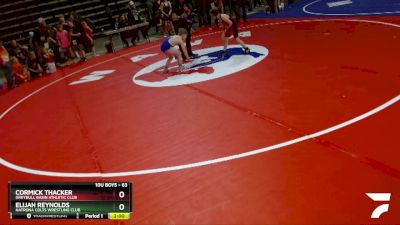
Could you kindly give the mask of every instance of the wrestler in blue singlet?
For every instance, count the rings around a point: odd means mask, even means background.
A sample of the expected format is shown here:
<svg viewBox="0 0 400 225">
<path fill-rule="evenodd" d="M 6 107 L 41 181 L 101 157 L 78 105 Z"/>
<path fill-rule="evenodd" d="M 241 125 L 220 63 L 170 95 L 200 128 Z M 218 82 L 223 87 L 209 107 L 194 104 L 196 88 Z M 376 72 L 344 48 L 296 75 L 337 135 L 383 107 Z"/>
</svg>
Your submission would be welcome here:
<svg viewBox="0 0 400 225">
<path fill-rule="evenodd" d="M 161 51 L 165 53 L 167 51 L 172 47 L 173 47 L 170 43 L 169 41 L 171 37 L 169 37 L 163 41 L 161 45 Z"/>
</svg>

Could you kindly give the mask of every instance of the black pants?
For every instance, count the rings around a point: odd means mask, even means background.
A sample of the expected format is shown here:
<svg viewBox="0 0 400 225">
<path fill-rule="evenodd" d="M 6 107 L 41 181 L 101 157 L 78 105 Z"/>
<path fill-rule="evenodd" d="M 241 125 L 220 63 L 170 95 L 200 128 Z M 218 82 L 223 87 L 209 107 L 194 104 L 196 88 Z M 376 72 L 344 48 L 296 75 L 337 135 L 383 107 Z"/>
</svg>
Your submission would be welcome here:
<svg viewBox="0 0 400 225">
<path fill-rule="evenodd" d="M 191 46 L 191 30 L 192 24 L 190 23 L 185 22 L 180 24 L 179 28 L 183 28 L 186 29 L 187 33 L 186 44 L 187 52 L 190 58 L 193 54 Z M 181 47 L 179 46 L 183 58 L 186 59 L 186 58 Z"/>
</svg>

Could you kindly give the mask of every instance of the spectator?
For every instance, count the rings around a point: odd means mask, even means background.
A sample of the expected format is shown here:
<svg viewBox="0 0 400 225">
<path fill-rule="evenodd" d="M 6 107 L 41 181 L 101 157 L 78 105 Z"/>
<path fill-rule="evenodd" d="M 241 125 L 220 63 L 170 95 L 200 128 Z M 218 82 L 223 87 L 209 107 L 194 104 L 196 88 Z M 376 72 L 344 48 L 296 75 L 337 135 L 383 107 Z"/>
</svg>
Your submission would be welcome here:
<svg viewBox="0 0 400 225">
<path fill-rule="evenodd" d="M 210 13 L 211 15 L 215 15 L 216 16 L 220 11 L 220 10 L 217 4 L 217 0 L 212 0 L 210 4 Z"/>
<path fill-rule="evenodd" d="M 43 70 L 37 59 L 35 52 L 33 52 L 33 51 L 29 53 L 28 65 L 28 69 L 32 78 L 34 78 L 42 76 Z"/>
<path fill-rule="evenodd" d="M 71 44 L 72 48 L 75 53 L 75 55 L 79 55 L 81 63 L 87 61 L 84 50 L 83 41 L 82 27 L 81 27 L 80 23 L 76 23 L 72 14 L 71 14 L 67 22 L 70 27 L 70 31 L 69 32 L 71 39 Z"/>
<path fill-rule="evenodd" d="M 267 4 L 269 5 L 272 12 L 274 13 L 278 12 L 278 9 L 280 4 L 279 0 L 267 0 Z"/>
<path fill-rule="evenodd" d="M 160 15 L 161 17 L 160 9 L 160 5 L 158 0 L 153 0 L 152 6 L 153 5 L 152 13 L 152 17 L 150 21 L 150 26 L 155 26 L 156 32 L 157 34 L 158 32 L 158 22 L 160 22 Z"/>
<path fill-rule="evenodd" d="M 27 47 L 22 46 L 19 44 L 18 44 L 16 40 L 11 40 L 10 45 L 10 50 L 9 52 L 10 56 L 15 56 L 18 60 L 20 63 L 24 64 L 26 63 L 27 55 Z"/>
<path fill-rule="evenodd" d="M 64 61 L 69 60 L 67 59 L 73 57 L 73 53 L 71 49 L 70 37 L 68 31 L 63 29 L 64 27 L 62 23 L 59 23 L 57 26 L 57 31 L 56 38 L 60 47 L 61 56 L 62 55 L 64 55 Z"/>
<path fill-rule="evenodd" d="M 93 31 L 89 26 L 85 20 L 82 20 L 81 23 L 84 36 L 84 40 L 91 51 L 93 52 L 94 56 L 99 56 L 96 53 L 95 49 L 94 40 Z"/>
<path fill-rule="evenodd" d="M 33 40 L 35 47 L 36 50 L 40 52 L 42 47 L 43 48 L 44 48 L 48 41 L 50 37 L 50 35 L 46 26 L 45 20 L 43 18 L 39 18 L 38 21 L 38 27 L 35 31 L 34 33 Z"/>
<path fill-rule="evenodd" d="M 125 31 L 120 32 L 120 36 L 121 40 L 126 48 L 130 47 L 128 42 L 127 39 L 133 32 L 129 30 L 125 30 Z M 118 25 L 118 29 L 124 28 L 129 26 L 129 23 L 127 17 L 124 15 L 120 15 Z M 135 45 L 135 38 L 137 37 L 132 37 L 132 41 L 131 39 L 132 45 Z"/>
<path fill-rule="evenodd" d="M 137 10 L 135 5 L 133 1 L 130 1 L 128 5 L 128 20 L 131 26 L 132 25 L 136 25 L 145 22 L 140 15 L 140 12 Z M 138 31 L 140 30 L 143 37 L 143 38 L 148 39 L 147 31 L 147 27 L 139 27 L 141 28 L 134 29 L 130 32 L 132 32 L 132 37 L 135 37 L 135 39 L 139 40 L 139 38 Z M 134 44 L 133 42 L 132 44 Z"/>
<path fill-rule="evenodd" d="M 25 70 L 23 65 L 19 62 L 18 58 L 13 56 L 14 57 L 11 57 L 13 71 L 13 75 L 15 79 L 15 82 L 18 86 L 18 84 L 27 82 L 30 78 L 30 77 L 29 73 Z"/>
<path fill-rule="evenodd" d="M 83 19 L 89 27 L 90 29 L 91 27 L 92 33 L 96 28 L 95 23 L 89 18 L 84 18 L 86 19 Z"/>
<path fill-rule="evenodd" d="M 285 6 L 285 1 L 283 0 L 279 0 L 278 3 L 278 7 L 279 11 L 283 11 Z"/>
<path fill-rule="evenodd" d="M 218 16 L 219 12 L 222 12 L 220 8 L 218 7 L 217 0 L 213 0 L 211 3 L 210 10 L 210 15 L 211 19 L 209 25 L 210 23 L 210 27 L 212 26 L 212 22 L 213 20 L 215 24 L 218 28 L 218 23 L 217 14 Z"/>
<path fill-rule="evenodd" d="M 46 70 L 45 72 L 49 74 L 57 72 L 56 71 L 56 67 L 54 59 L 54 53 L 52 51 L 45 48 L 42 49 L 42 53 L 44 60 L 44 61 L 46 64 Z"/>
<path fill-rule="evenodd" d="M 107 20 L 110 25 L 113 28 L 111 29 L 116 29 L 116 25 L 115 21 L 116 22 L 113 18 L 113 14 L 111 9 L 108 5 L 108 2 L 105 7 L 105 11 L 107 16 Z"/>
<path fill-rule="evenodd" d="M 247 22 L 246 4 L 246 0 L 232 0 L 232 5 L 233 11 L 235 15 L 236 19 L 236 22 L 239 22 L 241 17 L 245 23 L 246 22 Z M 239 10 L 243 11 L 242 12 L 242 15 L 240 15 L 240 11 Z"/>
<path fill-rule="evenodd" d="M 80 16 L 77 12 L 73 11 L 69 13 L 68 16 L 70 18 L 72 18 L 75 23 L 79 23 L 82 19 L 81 14 Z"/>
<path fill-rule="evenodd" d="M 249 10 L 249 11 L 253 11 L 253 9 L 255 6 L 254 7 L 255 1 L 253 0 L 248 0 L 244 2 L 246 3 L 244 4 L 248 3 L 247 4 L 249 7 L 248 6 Z"/>
<path fill-rule="evenodd" d="M 33 39 L 34 46 L 38 57 L 39 63 L 43 63 L 42 55 L 39 53 L 41 53 L 43 48 L 50 48 L 50 46 L 49 42 L 56 43 L 56 41 L 50 36 L 49 29 L 44 19 L 43 18 L 39 18 L 38 21 L 38 27 L 34 34 Z"/>
<path fill-rule="evenodd" d="M 145 7 L 145 8 L 144 12 L 145 11 L 147 15 L 144 16 L 150 20 L 152 19 L 153 11 L 152 13 L 153 8 L 153 4 L 152 0 L 140 0 L 141 5 Z"/>
<path fill-rule="evenodd" d="M 0 73 L 2 73 L 5 75 L 7 83 L 8 88 L 12 88 L 14 85 L 14 80 L 12 76 L 12 63 L 9 58 L 9 54 L 3 45 L 3 44 L 0 40 Z"/>
<path fill-rule="evenodd" d="M 264 7 L 264 10 L 266 14 L 270 14 L 272 12 L 272 8 L 271 7 L 267 2 Z"/>
<path fill-rule="evenodd" d="M 262 1 L 260 0 L 255 0 L 254 3 L 254 8 L 257 7 L 261 7 L 262 5 Z"/>
<path fill-rule="evenodd" d="M 62 29 L 67 31 L 68 32 L 71 28 L 70 26 L 65 19 L 65 17 L 64 16 L 60 16 L 58 20 L 57 26 L 60 25 L 62 26 Z M 58 29 L 57 30 L 58 32 Z"/>
<path fill-rule="evenodd" d="M 215 5 L 219 11 L 219 12 L 223 13 L 225 12 L 223 0 L 214 0 Z M 230 0 L 226 0 L 227 2 Z"/>
<path fill-rule="evenodd" d="M 207 13 L 210 11 L 206 9 L 210 7 L 210 4 L 205 0 L 195 0 L 195 7 L 197 11 L 199 26 L 200 27 L 208 24 L 208 17 Z"/>
<path fill-rule="evenodd" d="M 172 22 L 172 3 L 168 0 L 163 0 L 160 5 L 160 9 L 162 22 L 163 31 L 164 33 L 167 32 L 169 36 L 174 34 L 174 30 Z"/>
<path fill-rule="evenodd" d="M 49 47 L 48 42 L 49 37 L 50 39 L 50 35 L 47 29 L 45 22 L 43 18 L 39 18 L 38 21 L 38 26 L 34 33 L 32 40 L 35 51 L 38 56 L 39 60 L 40 63 L 42 61 L 41 54 L 40 54 L 43 48 L 45 47 Z"/>
<path fill-rule="evenodd" d="M 184 9 L 183 7 L 184 13 L 183 15 L 186 17 L 186 21 L 191 28 L 193 24 L 193 17 L 194 19 L 192 8 L 188 6 L 190 5 L 188 4 L 184 4 Z"/>
</svg>

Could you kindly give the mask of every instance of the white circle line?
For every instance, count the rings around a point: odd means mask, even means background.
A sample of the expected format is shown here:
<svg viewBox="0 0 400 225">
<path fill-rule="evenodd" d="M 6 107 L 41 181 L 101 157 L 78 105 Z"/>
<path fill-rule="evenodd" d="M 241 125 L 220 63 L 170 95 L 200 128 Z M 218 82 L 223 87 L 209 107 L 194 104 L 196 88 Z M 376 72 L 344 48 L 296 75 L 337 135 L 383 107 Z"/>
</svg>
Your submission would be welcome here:
<svg viewBox="0 0 400 225">
<path fill-rule="evenodd" d="M 137 52 L 155 47 L 156 46 L 152 46 L 134 51 L 117 56 L 114 57 L 110 59 L 102 61 L 78 70 L 71 73 L 53 81 L 39 88 L 26 96 L 18 101 L 6 110 L 1 114 L 0 115 L 0 120 L 13 109 L 20 104 L 29 98 L 47 88 L 61 81 L 78 73 L 97 66 L 105 63 L 134 53 Z"/>
<path fill-rule="evenodd" d="M 373 12 L 355 13 L 321 13 L 309 11 L 306 8 L 316 3 L 321 1 L 322 0 L 317 0 L 308 4 L 303 7 L 303 12 L 308 14 L 315 15 L 335 16 L 350 16 L 355 15 L 359 16 L 368 15 L 381 15 L 396 14 L 400 14 L 400 11 L 381 12 Z"/>
<path fill-rule="evenodd" d="M 204 166 L 228 161 L 263 153 L 269 151 L 291 145 L 308 140 L 321 136 L 340 129 L 360 121 L 377 113 L 394 104 L 400 100 L 400 95 L 397 96 L 377 107 L 365 113 L 354 118 L 320 131 L 284 142 L 259 149 L 249 151 L 242 153 L 199 162 L 166 167 L 142 170 L 121 172 L 103 173 L 91 173 L 69 172 L 56 172 L 32 169 L 20 166 L 9 162 L 0 157 L 0 164 L 11 169 L 25 173 L 43 176 L 62 177 L 118 177 L 140 175 L 159 173 L 179 170 Z M 104 61 L 74 72 L 52 82 L 33 92 L 20 100 L 0 115 L 0 120 L 12 109 L 33 95 L 61 80 L 84 70 L 101 64 L 133 53 L 139 51 L 151 48 L 156 46 L 150 46 L 152 47 L 145 48 L 118 56 L 114 58 Z M 381 24 L 396 27 L 400 27 L 400 25 L 385 22 L 357 19 L 315 19 L 311 20 L 302 20 L 279 22 L 267 24 L 263 26 L 307 22 L 324 21 L 343 21 L 360 22 Z"/>
</svg>

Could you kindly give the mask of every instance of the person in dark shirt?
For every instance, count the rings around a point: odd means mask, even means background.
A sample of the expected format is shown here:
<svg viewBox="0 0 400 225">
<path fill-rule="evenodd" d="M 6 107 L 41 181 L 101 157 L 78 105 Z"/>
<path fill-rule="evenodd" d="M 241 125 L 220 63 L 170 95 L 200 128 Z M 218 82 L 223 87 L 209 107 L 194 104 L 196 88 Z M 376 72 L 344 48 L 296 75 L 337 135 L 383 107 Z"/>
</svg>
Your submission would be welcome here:
<svg viewBox="0 0 400 225">
<path fill-rule="evenodd" d="M 150 26 L 154 26 L 156 30 L 156 32 L 159 32 L 159 27 L 157 26 L 159 21 L 160 21 L 160 3 L 159 4 L 158 0 L 153 0 L 152 17 L 151 16 Z"/>
<path fill-rule="evenodd" d="M 186 44 L 187 51 L 189 56 L 189 57 L 193 58 L 198 56 L 192 52 L 191 41 L 192 16 L 191 18 L 191 16 L 192 8 L 190 4 L 185 2 L 185 0 L 179 0 L 179 1 L 178 5 L 174 8 L 174 12 L 175 11 L 173 16 L 175 31 L 177 33 L 179 28 L 183 28 L 187 31 Z M 181 48 L 180 47 L 183 57 L 184 55 Z"/>
<path fill-rule="evenodd" d="M 140 14 L 140 11 L 136 9 L 136 7 L 133 1 L 130 1 L 128 5 L 128 13 L 127 15 L 130 25 L 136 25 L 145 22 L 145 21 Z M 137 39 L 139 39 L 138 31 L 141 31 L 143 38 L 148 39 L 148 27 L 146 26 L 147 27 L 142 27 L 135 29 L 132 30 L 132 37 L 134 37 Z"/>
<path fill-rule="evenodd" d="M 50 38 L 50 35 L 48 30 L 44 19 L 43 18 L 39 18 L 38 21 L 38 26 L 36 30 L 34 31 L 33 42 L 34 48 L 36 52 L 38 59 L 39 63 L 42 63 L 42 57 L 41 53 L 43 48 L 49 48 L 49 44 L 48 42 Z"/>
<path fill-rule="evenodd" d="M 39 18 L 38 21 L 38 27 L 34 32 L 33 38 L 32 39 L 38 62 L 44 67 L 45 65 L 42 54 L 43 47 L 48 49 L 51 48 L 53 49 L 58 48 L 57 42 L 51 36 L 52 28 L 46 24 L 46 22 L 44 18 Z"/>
<path fill-rule="evenodd" d="M 19 44 L 18 44 L 16 40 L 12 40 L 10 43 L 10 48 L 9 52 L 10 56 L 15 56 L 21 64 L 25 64 L 27 59 L 27 51 L 28 47 L 25 47 Z"/>
<path fill-rule="evenodd" d="M 44 21 L 43 22 L 39 22 L 39 26 L 38 26 L 37 30 L 35 30 L 33 39 L 34 41 L 35 48 L 39 51 L 43 48 L 44 48 L 46 43 L 48 43 L 50 36 L 49 32 Z M 41 21 L 40 18 L 39 21 Z"/>
<path fill-rule="evenodd" d="M 84 33 L 82 28 L 80 22 L 75 21 L 73 15 L 71 14 L 67 21 L 67 22 L 70 27 L 69 33 L 71 38 L 71 42 L 73 51 L 78 53 L 81 62 L 83 62 L 87 61 L 84 50 L 83 51 L 84 47 L 83 45 L 84 43 Z"/>
</svg>

